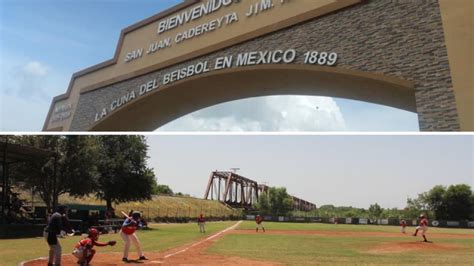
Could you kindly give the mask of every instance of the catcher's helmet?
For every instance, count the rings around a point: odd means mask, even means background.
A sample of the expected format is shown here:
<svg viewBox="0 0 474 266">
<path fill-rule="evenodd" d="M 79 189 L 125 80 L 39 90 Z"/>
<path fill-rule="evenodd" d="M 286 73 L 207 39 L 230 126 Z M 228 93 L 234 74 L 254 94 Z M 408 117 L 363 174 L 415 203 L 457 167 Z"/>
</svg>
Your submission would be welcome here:
<svg viewBox="0 0 474 266">
<path fill-rule="evenodd" d="M 92 228 L 90 229 L 89 230 L 88 234 L 89 238 L 90 238 L 94 240 L 98 240 L 99 236 L 99 233 L 97 229 L 93 228 Z"/>
</svg>

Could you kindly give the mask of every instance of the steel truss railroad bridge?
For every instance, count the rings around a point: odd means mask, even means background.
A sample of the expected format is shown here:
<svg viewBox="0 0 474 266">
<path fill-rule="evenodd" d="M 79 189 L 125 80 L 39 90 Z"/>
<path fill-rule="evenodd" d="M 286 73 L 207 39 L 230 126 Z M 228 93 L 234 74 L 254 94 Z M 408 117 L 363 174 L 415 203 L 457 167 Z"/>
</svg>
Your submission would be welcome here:
<svg viewBox="0 0 474 266">
<path fill-rule="evenodd" d="M 259 197 L 262 193 L 267 191 L 269 187 L 263 184 L 259 184 L 255 181 L 232 172 L 226 171 L 213 171 L 210 175 L 205 194 L 203 199 L 218 200 L 234 208 L 240 208 L 251 209 L 253 205 L 257 202 Z M 315 204 L 304 200 L 294 196 L 291 196 L 293 200 L 293 205 L 295 210 L 305 211 L 309 211 L 316 208 Z"/>
</svg>

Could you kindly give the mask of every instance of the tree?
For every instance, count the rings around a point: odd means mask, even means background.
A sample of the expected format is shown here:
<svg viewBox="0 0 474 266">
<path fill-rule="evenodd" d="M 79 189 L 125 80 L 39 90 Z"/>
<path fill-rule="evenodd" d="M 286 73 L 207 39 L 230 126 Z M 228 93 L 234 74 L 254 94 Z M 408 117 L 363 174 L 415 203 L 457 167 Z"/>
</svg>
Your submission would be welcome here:
<svg viewBox="0 0 474 266">
<path fill-rule="evenodd" d="M 56 136 L 18 136 L 12 141 L 15 143 L 56 152 L 56 156 L 27 162 L 15 165 L 11 172 L 14 182 L 21 183 L 23 188 L 35 190 L 50 210 L 58 201 L 58 197 L 63 194 L 68 193 L 73 196 L 84 196 L 94 191 L 97 175 L 95 165 L 97 156 L 94 138 L 89 136 Z"/>
<path fill-rule="evenodd" d="M 270 204 L 269 200 L 269 196 L 267 192 L 264 192 L 260 194 L 256 205 L 255 204 L 255 208 L 259 210 L 263 214 L 270 214 L 271 212 Z"/>
<path fill-rule="evenodd" d="M 396 208 L 387 209 L 389 208 L 385 209 L 383 209 L 383 211 L 381 215 L 381 218 L 404 218 L 404 214 L 403 211 Z"/>
<path fill-rule="evenodd" d="M 370 219 L 376 219 L 380 218 L 380 217 L 383 212 L 383 210 L 378 203 L 377 203 L 370 205 L 370 206 L 368 210 Z"/>
<path fill-rule="evenodd" d="M 81 197 L 94 192 L 97 186 L 97 181 L 98 175 L 96 162 L 99 156 L 96 138 L 92 136 L 65 136 L 64 140 L 61 144 L 61 156 L 59 159 L 59 180 L 61 181 L 58 186 L 59 195 L 66 193 L 74 197 Z"/>
<path fill-rule="evenodd" d="M 99 174 L 98 183 L 98 188 L 96 194 L 98 198 L 105 200 L 108 208 L 112 208 L 112 203 L 116 203 L 132 201 L 138 201 L 150 199 L 153 193 L 153 189 L 156 185 L 155 177 L 152 169 L 147 168 L 146 163 L 148 146 L 143 136 L 100 136 L 98 139 L 100 156 L 98 162 L 98 170 Z"/>
<path fill-rule="evenodd" d="M 156 195 L 172 195 L 174 194 L 171 188 L 167 185 L 158 185 L 158 184 L 154 187 L 153 192 L 153 194 Z"/>
<path fill-rule="evenodd" d="M 293 209 L 293 200 L 289 194 L 287 193 L 286 188 L 278 188 L 272 187 L 268 189 L 268 192 L 265 192 L 260 195 L 258 202 L 256 206 L 259 210 L 267 214 L 278 215 L 288 215 Z"/>
<path fill-rule="evenodd" d="M 336 213 L 337 215 L 336 207 L 333 205 L 322 205 L 321 207 L 320 205 L 319 211 L 320 215 L 326 217 L 330 217 L 337 216 Z"/>
<path fill-rule="evenodd" d="M 460 220 L 469 219 L 474 217 L 474 204 L 473 195 L 470 185 L 459 184 L 457 185 L 452 185 L 447 188 L 443 186 L 435 186 L 430 191 L 419 194 L 416 199 L 408 199 L 407 204 L 407 209 L 409 210 L 411 217 L 416 217 L 421 213 L 428 211 L 428 216 L 429 216 L 435 219 L 452 220 Z"/>
<path fill-rule="evenodd" d="M 421 198 L 420 194 L 418 198 L 413 199 L 411 198 L 407 198 L 407 205 L 405 209 L 404 208 L 405 217 L 413 218 L 418 217 L 421 213 L 425 213 L 427 212 L 427 208 Z M 428 215 L 431 217 L 430 213 Z"/>
<path fill-rule="evenodd" d="M 293 208 L 293 200 L 291 196 L 287 193 L 286 188 L 280 187 L 282 188 L 278 188 L 274 187 L 269 189 L 269 197 L 271 209 L 272 214 L 277 215 L 287 215 Z"/>
<path fill-rule="evenodd" d="M 446 219 L 447 209 L 446 203 L 444 198 L 446 191 L 445 187 L 438 185 L 434 187 L 429 191 L 421 194 L 420 195 L 420 200 L 426 204 L 427 206 L 427 210 L 431 212 L 437 219 Z"/>
<path fill-rule="evenodd" d="M 474 207 L 474 203 L 472 200 L 472 191 L 469 185 L 463 184 L 449 186 L 444 195 L 444 203 L 446 215 L 445 214 L 446 219 L 455 220 L 468 220 L 472 216 L 472 212 Z"/>
<path fill-rule="evenodd" d="M 470 199 L 471 204 L 471 208 L 469 220 L 472 220 L 470 221 L 474 220 L 474 193 L 472 193 Z"/>
</svg>

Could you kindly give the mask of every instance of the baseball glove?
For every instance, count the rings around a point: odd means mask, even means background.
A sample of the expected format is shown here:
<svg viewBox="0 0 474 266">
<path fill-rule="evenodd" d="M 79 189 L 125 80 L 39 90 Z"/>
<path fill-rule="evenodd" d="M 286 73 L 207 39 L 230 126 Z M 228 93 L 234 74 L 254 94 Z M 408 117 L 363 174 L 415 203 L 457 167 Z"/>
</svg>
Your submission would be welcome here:
<svg viewBox="0 0 474 266">
<path fill-rule="evenodd" d="M 111 246 L 114 246 L 117 242 L 113 240 L 114 241 L 110 241 L 107 243 Z"/>
</svg>

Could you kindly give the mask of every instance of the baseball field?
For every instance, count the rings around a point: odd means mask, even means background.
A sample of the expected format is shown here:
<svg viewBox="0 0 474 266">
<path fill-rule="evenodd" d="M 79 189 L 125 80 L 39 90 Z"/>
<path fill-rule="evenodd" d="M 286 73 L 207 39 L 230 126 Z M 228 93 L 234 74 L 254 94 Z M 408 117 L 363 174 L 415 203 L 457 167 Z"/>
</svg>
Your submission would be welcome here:
<svg viewBox="0 0 474 266">
<path fill-rule="evenodd" d="M 407 234 L 402 234 L 398 226 L 354 225 L 275 223 L 265 222 L 266 232 L 255 232 L 255 224 L 252 220 L 242 222 L 224 222 L 206 223 L 207 234 L 200 234 L 196 224 L 151 224 L 152 230 L 137 232 L 148 260 L 142 264 L 192 264 L 213 265 L 232 264 L 236 265 L 317 264 L 429 264 L 470 265 L 474 260 L 474 230 L 430 228 L 427 233 L 428 243 L 422 241 L 421 236 L 416 237 L 410 236 L 415 227 L 407 227 Z M 1 265 L 15 265 L 27 261 L 24 265 L 45 265 L 44 259 L 37 259 L 47 254 L 47 247 L 42 237 L 17 240 L 0 240 Z M 100 241 L 118 240 L 116 247 L 96 248 L 98 252 L 93 262 L 94 265 L 114 265 L 121 264 L 121 252 L 123 244 L 118 234 L 100 236 Z M 63 253 L 63 265 L 72 265 L 75 261 L 70 254 L 75 243 L 80 240 L 80 235 L 62 239 Z M 132 247 L 131 259 L 136 256 Z"/>
</svg>

